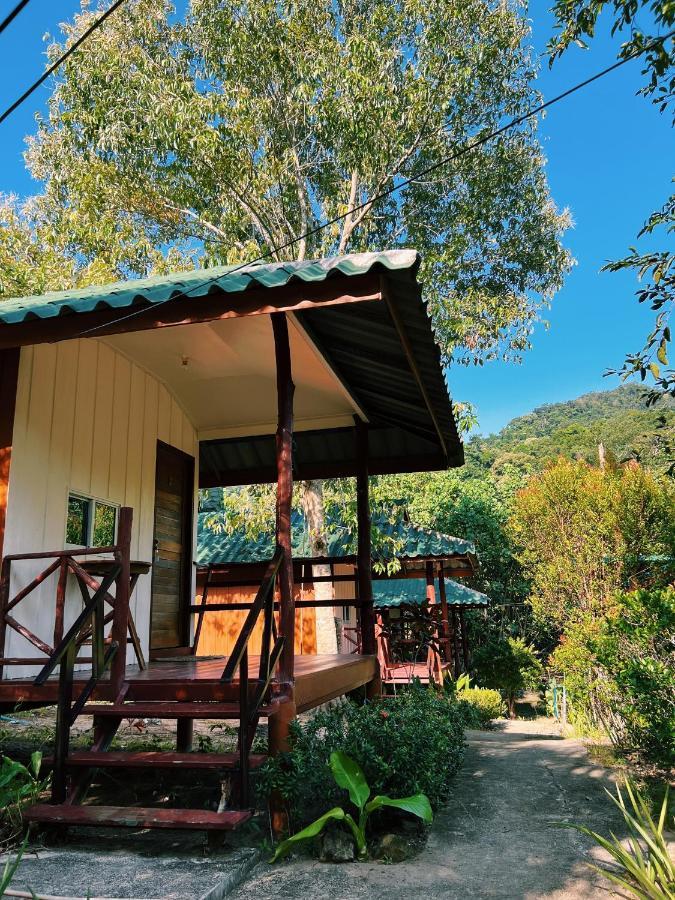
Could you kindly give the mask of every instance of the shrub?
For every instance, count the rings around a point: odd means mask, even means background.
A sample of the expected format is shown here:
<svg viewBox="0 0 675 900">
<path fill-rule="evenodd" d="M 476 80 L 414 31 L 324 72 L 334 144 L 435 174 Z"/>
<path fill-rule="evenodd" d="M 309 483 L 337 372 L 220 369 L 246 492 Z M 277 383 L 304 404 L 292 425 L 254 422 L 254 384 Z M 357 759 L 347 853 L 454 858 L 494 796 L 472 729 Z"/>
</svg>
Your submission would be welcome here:
<svg viewBox="0 0 675 900">
<path fill-rule="evenodd" d="M 515 718 L 515 699 L 523 689 L 533 689 L 539 686 L 543 669 L 533 647 L 526 644 L 522 639 L 510 637 L 506 639 L 496 639 L 475 650 L 473 663 L 476 680 L 480 686 L 503 691 L 508 706 L 509 716 Z"/>
<path fill-rule="evenodd" d="M 341 750 L 358 763 L 374 793 L 397 797 L 424 792 L 435 809 L 447 796 L 451 780 L 462 763 L 464 749 L 462 716 L 457 704 L 428 688 L 414 687 L 396 696 L 360 705 L 344 700 L 330 709 L 317 711 L 308 720 L 291 724 L 291 750 L 268 761 L 260 774 L 259 785 L 263 797 L 269 797 L 272 791 L 278 791 L 287 803 L 292 826 L 305 825 L 329 806 L 337 806 L 343 801 L 343 795 L 335 783 L 329 766 L 330 754 Z"/>
<path fill-rule="evenodd" d="M 465 723 L 467 727 L 483 727 L 492 720 L 502 715 L 504 707 L 504 703 L 500 693 L 496 690 L 483 688 L 468 688 L 458 693 L 458 701 L 461 707 L 466 707 L 465 712 L 466 716 Z"/>
</svg>

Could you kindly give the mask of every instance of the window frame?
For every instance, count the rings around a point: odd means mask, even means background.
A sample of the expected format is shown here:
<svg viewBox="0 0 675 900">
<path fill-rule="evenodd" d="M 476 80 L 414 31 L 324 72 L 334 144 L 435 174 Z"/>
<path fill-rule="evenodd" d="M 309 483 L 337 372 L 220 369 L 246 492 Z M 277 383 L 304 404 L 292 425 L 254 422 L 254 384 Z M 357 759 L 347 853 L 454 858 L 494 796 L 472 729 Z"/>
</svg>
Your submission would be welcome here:
<svg viewBox="0 0 675 900">
<path fill-rule="evenodd" d="M 112 545 L 116 543 L 119 523 L 119 512 L 122 505 L 75 489 L 68 489 L 66 500 L 66 515 L 64 541 L 64 549 L 77 549 L 90 548 L 95 551 L 100 548 L 93 544 L 96 522 L 96 507 L 101 506 L 110 508 L 114 510 L 114 520 Z M 82 544 L 75 544 L 68 542 L 68 508 L 71 498 L 87 503 L 86 543 Z M 110 546 L 101 544 L 100 546 Z"/>
</svg>

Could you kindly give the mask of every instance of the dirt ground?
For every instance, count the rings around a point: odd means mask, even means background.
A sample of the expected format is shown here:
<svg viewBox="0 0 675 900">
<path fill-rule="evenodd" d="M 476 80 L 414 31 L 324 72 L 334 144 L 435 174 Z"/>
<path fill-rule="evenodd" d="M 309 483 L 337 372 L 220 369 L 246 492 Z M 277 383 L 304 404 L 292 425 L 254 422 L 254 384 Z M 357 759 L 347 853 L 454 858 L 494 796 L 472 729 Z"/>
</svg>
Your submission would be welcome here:
<svg viewBox="0 0 675 900">
<path fill-rule="evenodd" d="M 605 896 L 602 883 L 587 864 L 600 858 L 590 843 L 573 830 L 553 827 L 557 821 L 580 822 L 606 834 L 610 828 L 622 834 L 621 824 L 602 788 L 612 787 L 607 770 L 593 763 L 581 741 L 562 739 L 554 722 L 540 720 L 504 722 L 493 732 L 469 732 L 466 759 L 449 803 L 436 819 L 425 850 L 413 860 L 393 866 L 379 863 L 326 865 L 309 858 L 299 858 L 273 867 L 262 863 L 234 896 L 235 900 L 269 900 L 273 898 L 297 898 L 301 900 L 358 900 L 363 897 L 372 900 L 467 900 L 475 898 L 511 898 L 515 900 L 585 900 Z"/>
</svg>

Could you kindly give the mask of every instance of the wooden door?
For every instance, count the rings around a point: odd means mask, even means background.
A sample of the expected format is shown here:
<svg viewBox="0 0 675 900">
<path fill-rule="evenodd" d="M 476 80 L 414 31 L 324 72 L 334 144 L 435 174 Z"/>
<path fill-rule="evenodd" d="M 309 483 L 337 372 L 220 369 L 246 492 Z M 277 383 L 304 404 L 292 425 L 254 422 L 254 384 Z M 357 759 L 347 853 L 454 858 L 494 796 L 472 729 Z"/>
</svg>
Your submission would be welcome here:
<svg viewBox="0 0 675 900">
<path fill-rule="evenodd" d="M 194 458 L 158 441 L 157 456 L 154 525 L 154 555 L 152 575 L 152 594 L 150 640 L 150 651 L 185 646 L 188 640 L 189 620 L 188 608 L 191 603 L 193 506 L 194 484 Z"/>
</svg>

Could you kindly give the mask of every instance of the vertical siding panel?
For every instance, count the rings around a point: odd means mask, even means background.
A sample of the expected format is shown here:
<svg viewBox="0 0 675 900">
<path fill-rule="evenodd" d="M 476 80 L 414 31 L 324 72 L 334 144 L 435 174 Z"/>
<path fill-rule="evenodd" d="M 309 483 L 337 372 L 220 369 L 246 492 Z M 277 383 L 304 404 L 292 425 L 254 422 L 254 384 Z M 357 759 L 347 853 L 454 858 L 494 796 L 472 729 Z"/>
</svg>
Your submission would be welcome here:
<svg viewBox="0 0 675 900">
<path fill-rule="evenodd" d="M 110 444 L 110 459 L 108 485 L 108 496 L 111 501 L 121 504 L 125 503 L 126 483 L 126 472 L 130 450 L 129 443 L 129 416 L 131 381 L 131 364 L 126 358 L 119 354 L 115 354 L 114 365 L 114 377 L 112 411 L 112 428 Z"/>
<path fill-rule="evenodd" d="M 25 511 L 25 520 L 30 529 L 30 540 L 40 542 L 44 541 L 45 517 L 45 500 L 47 493 L 51 438 L 57 350 L 55 345 L 41 345 L 35 349 L 33 368 L 33 378 L 27 427 L 30 438 L 28 442 L 31 478 L 28 487 L 30 491 Z"/>
<path fill-rule="evenodd" d="M 132 553 L 138 558 L 142 557 L 141 548 L 141 501 L 144 479 L 142 470 L 143 450 L 143 436 L 145 429 L 145 394 L 146 376 L 137 366 L 133 366 L 131 373 L 126 474 L 125 496 L 124 503 L 133 509 L 134 519 L 134 526 L 132 532 Z"/>
<path fill-rule="evenodd" d="M 97 363 L 99 343 L 92 340 L 82 340 L 80 344 L 75 405 L 76 409 L 71 469 L 71 487 L 88 494 L 91 490 L 92 440 L 94 427 Z"/>
<path fill-rule="evenodd" d="M 183 427 L 184 415 L 182 410 L 175 399 L 171 397 L 170 426 L 170 438 L 169 443 L 177 449 L 184 449 L 183 442 Z"/>
<path fill-rule="evenodd" d="M 13 455 L 8 492 L 4 552 L 8 554 L 21 552 L 20 539 L 20 520 L 23 516 L 23 496 L 22 489 L 27 477 L 30 477 L 30 462 L 27 454 L 22 451 L 28 444 L 28 416 L 29 412 L 34 354 L 33 346 L 21 349 L 18 379 L 15 416 L 13 434 Z"/>
<path fill-rule="evenodd" d="M 79 342 L 66 342 L 56 345 L 57 355 L 55 378 L 54 402 L 48 474 L 48 487 L 45 505 L 45 545 L 51 549 L 61 549 L 65 544 L 65 529 L 67 498 L 70 476 L 70 462 L 73 446 L 73 433 L 76 413 L 75 398 L 78 372 Z"/>
<path fill-rule="evenodd" d="M 141 490 L 140 501 L 135 528 L 140 535 L 139 548 L 139 558 L 148 561 L 153 561 L 155 477 L 159 395 L 161 387 L 153 377 L 145 376 L 145 382 L 142 443 Z M 138 631 L 144 646 L 147 650 L 149 642 L 151 602 L 151 573 L 139 580 L 132 605 L 132 610 Z"/>
<path fill-rule="evenodd" d="M 109 484 L 113 407 L 113 397 L 115 374 L 115 352 L 104 343 L 99 343 L 96 379 L 94 427 L 92 447 L 91 492 L 95 495 L 105 499 L 109 499 Z"/>
<path fill-rule="evenodd" d="M 159 395 L 158 398 L 158 414 L 157 437 L 167 444 L 171 444 L 171 398 L 168 392 L 164 386 L 159 383 L 158 388 Z"/>
</svg>

